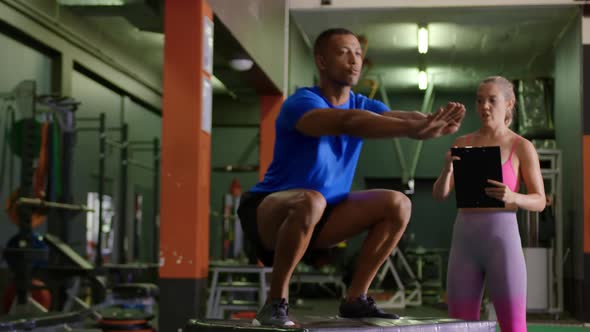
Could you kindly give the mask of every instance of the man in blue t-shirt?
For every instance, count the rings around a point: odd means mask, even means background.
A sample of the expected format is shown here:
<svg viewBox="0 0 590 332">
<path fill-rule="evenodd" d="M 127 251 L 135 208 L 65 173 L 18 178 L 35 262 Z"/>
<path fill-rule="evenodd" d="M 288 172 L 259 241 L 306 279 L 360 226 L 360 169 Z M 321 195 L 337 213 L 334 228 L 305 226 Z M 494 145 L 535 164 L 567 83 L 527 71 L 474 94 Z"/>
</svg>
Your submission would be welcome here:
<svg viewBox="0 0 590 332">
<path fill-rule="evenodd" d="M 390 190 L 374 190 L 350 192 L 351 185 L 361 148 L 363 138 L 407 137 L 417 139 L 429 139 L 456 132 L 465 114 L 465 107 L 458 103 L 451 103 L 431 115 L 415 112 L 390 111 L 385 104 L 350 91 L 358 81 L 363 61 L 360 43 L 353 33 L 344 29 L 330 29 L 320 34 L 314 45 L 314 55 L 319 74 L 319 86 L 299 89 L 285 101 L 276 121 L 276 139 L 273 158 L 263 180 L 243 195 L 238 212 L 244 232 L 255 248 L 257 257 L 267 266 L 273 266 L 273 274 L 267 303 L 258 312 L 253 324 L 288 326 L 295 324 L 288 317 L 288 295 L 289 281 L 296 266 L 308 250 L 329 248 L 362 232 L 368 231 L 347 295 L 340 305 L 339 312 L 340 317 L 357 318 L 373 317 L 396 318 L 399 316 L 382 311 L 366 293 L 379 268 L 394 248 L 402 235 L 410 218 L 411 202 L 403 193 Z"/>
</svg>

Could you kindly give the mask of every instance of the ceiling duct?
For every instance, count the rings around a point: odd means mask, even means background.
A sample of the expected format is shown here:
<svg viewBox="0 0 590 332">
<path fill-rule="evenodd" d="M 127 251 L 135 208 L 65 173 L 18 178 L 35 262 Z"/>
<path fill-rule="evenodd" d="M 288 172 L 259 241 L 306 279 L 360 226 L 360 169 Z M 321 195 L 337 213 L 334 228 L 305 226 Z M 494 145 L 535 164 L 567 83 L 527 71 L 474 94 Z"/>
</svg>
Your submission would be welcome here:
<svg viewBox="0 0 590 332">
<path fill-rule="evenodd" d="M 163 1 L 159 0 L 58 0 L 58 3 L 75 13 L 82 16 L 119 16 L 123 17 L 140 30 L 161 33 L 163 32 Z"/>
</svg>

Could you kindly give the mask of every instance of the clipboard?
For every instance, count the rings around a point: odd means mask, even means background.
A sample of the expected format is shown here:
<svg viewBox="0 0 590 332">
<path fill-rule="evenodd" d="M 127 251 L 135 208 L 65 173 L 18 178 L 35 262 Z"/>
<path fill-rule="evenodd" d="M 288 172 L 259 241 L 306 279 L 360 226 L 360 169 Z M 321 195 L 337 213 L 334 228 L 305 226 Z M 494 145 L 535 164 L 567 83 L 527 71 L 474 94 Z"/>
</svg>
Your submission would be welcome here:
<svg viewBox="0 0 590 332">
<path fill-rule="evenodd" d="M 485 147 L 465 147 L 451 148 L 451 155 L 460 157 L 462 159 L 453 161 L 453 171 L 455 187 L 456 204 L 458 208 L 466 208 L 505 207 L 504 202 L 488 196 L 485 193 L 485 187 L 494 187 L 486 181 L 490 179 L 502 182 L 502 171 L 500 146 L 487 146 Z"/>
</svg>

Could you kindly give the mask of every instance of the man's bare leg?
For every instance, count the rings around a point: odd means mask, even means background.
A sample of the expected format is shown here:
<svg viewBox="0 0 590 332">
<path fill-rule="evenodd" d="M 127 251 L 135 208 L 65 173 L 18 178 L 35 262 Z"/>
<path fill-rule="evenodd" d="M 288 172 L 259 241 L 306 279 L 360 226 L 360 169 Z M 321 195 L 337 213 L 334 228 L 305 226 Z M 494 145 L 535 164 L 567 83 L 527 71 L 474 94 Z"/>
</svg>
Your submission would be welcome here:
<svg viewBox="0 0 590 332">
<path fill-rule="evenodd" d="M 367 293 L 371 283 L 384 261 L 391 253 L 399 241 L 409 221 L 411 213 L 411 202 L 405 195 L 399 192 L 388 190 L 371 190 L 351 193 L 348 198 L 339 205 L 335 207 L 314 243 L 314 248 L 329 248 L 368 229 L 368 234 L 361 247 L 359 258 L 348 293 L 347 299 L 354 299 Z"/>
<path fill-rule="evenodd" d="M 288 299 L 289 284 L 292 273 L 307 249 L 315 226 L 320 219 L 326 206 L 326 201 L 319 192 L 307 190 L 294 190 L 274 193 L 266 197 L 257 209 L 259 235 L 264 248 L 275 251 L 271 285 L 268 299 Z"/>
</svg>

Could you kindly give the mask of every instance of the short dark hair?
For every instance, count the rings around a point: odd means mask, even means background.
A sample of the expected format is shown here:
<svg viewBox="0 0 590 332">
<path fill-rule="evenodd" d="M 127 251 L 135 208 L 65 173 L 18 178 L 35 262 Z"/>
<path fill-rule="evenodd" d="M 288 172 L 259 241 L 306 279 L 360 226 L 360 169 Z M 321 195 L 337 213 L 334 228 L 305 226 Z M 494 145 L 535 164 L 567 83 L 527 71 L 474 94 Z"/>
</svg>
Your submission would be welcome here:
<svg viewBox="0 0 590 332">
<path fill-rule="evenodd" d="M 354 33 L 347 29 L 343 28 L 332 28 L 322 32 L 316 39 L 314 43 L 313 49 L 314 55 L 318 55 L 322 50 L 325 44 L 332 36 L 337 35 L 352 35 L 358 38 Z"/>
</svg>

